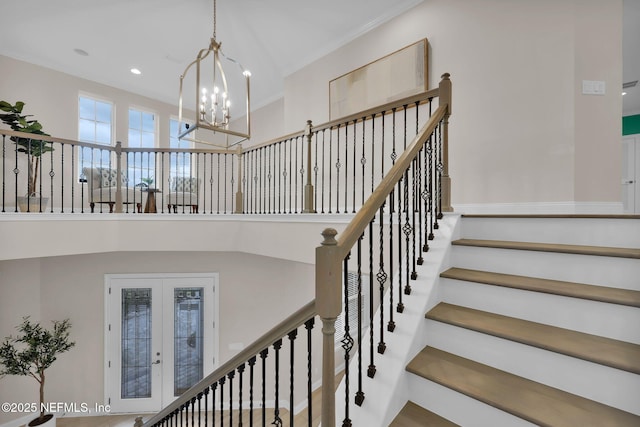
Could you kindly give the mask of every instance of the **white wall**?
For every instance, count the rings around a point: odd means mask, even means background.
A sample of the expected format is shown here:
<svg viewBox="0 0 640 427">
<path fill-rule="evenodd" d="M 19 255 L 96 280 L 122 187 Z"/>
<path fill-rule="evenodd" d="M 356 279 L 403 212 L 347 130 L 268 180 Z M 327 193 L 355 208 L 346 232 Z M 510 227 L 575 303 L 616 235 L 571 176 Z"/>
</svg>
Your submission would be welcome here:
<svg viewBox="0 0 640 427">
<path fill-rule="evenodd" d="M 104 273 L 185 272 L 218 272 L 220 295 L 220 360 L 226 360 L 237 352 L 229 350 L 230 343 L 249 344 L 292 312 L 291 307 L 299 308 L 314 297 L 314 269 L 312 265 L 238 253 L 198 252 L 158 252 L 152 253 L 120 252 L 113 253 L 55 257 L 0 262 L 0 338 L 15 332 L 14 327 L 20 323 L 23 316 L 31 315 L 32 319 L 46 321 L 70 318 L 72 322 L 71 337 L 77 343 L 73 349 L 59 357 L 47 375 L 46 397 L 47 401 L 86 403 L 91 407 L 96 403 L 103 403 L 104 323 Z M 37 383 L 32 379 L 24 377 L 6 377 L 0 383 L 0 402 L 33 402 L 37 400 Z M 0 413 L 0 424 L 25 414 Z"/>
<path fill-rule="evenodd" d="M 596 202 L 619 204 L 621 91 L 622 63 L 621 44 L 622 0 L 551 0 L 529 1 L 495 0 L 429 0 L 291 75 L 285 80 L 285 131 L 297 130 L 308 117 L 318 123 L 328 120 L 328 81 L 425 37 L 430 41 L 429 81 L 434 88 L 444 72 L 451 73 L 453 84 L 453 112 L 450 129 L 450 170 L 453 204 L 503 203 Z M 581 95 L 581 80 L 604 80 L 607 88 L 606 96 Z"/>
</svg>

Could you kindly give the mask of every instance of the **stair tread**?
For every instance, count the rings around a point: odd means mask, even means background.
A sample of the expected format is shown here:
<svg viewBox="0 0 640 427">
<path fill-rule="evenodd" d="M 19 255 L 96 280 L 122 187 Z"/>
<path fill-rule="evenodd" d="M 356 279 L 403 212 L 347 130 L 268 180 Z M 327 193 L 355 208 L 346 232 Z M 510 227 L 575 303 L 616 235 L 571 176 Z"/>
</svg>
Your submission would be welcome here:
<svg viewBox="0 0 640 427">
<path fill-rule="evenodd" d="M 498 218 L 502 219 L 511 218 L 532 218 L 571 219 L 640 219 L 640 215 L 630 214 L 462 214 L 462 218 Z"/>
<path fill-rule="evenodd" d="M 440 277 L 513 288 L 565 296 L 636 307 L 640 307 L 640 291 L 562 281 L 514 275 L 453 267 L 440 274 Z"/>
<path fill-rule="evenodd" d="M 556 244 L 550 243 L 528 242 L 475 239 L 459 239 L 452 242 L 453 245 L 495 248 L 502 249 L 507 249 L 537 251 L 563 253 L 601 256 L 616 257 L 640 259 L 640 249 L 634 248 L 608 247 L 597 246 L 579 245 Z"/>
<path fill-rule="evenodd" d="M 640 345 L 538 323 L 446 303 L 439 303 L 425 315 L 426 318 L 525 344 L 634 373 L 640 374 Z"/>
<path fill-rule="evenodd" d="M 420 427 L 424 426 L 435 427 L 456 427 L 458 425 L 410 401 L 408 401 L 389 426 L 392 427 Z"/>
<path fill-rule="evenodd" d="M 426 347 L 406 366 L 408 371 L 536 424 L 550 426 L 596 426 L 600 427 L 615 426 L 640 426 L 640 417 L 630 413 L 523 378 L 443 351 L 432 347 Z"/>
</svg>

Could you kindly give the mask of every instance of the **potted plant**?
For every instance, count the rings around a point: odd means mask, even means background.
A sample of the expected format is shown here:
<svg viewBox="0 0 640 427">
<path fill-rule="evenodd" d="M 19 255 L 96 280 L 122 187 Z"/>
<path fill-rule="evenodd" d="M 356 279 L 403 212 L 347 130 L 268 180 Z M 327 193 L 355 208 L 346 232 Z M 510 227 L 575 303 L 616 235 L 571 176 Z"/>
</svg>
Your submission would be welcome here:
<svg viewBox="0 0 640 427">
<path fill-rule="evenodd" d="M 40 207 L 40 198 L 36 190 L 37 189 L 38 175 L 40 164 L 40 158 L 43 154 L 54 150 L 51 142 L 35 139 L 12 136 L 10 140 L 16 143 L 18 152 L 25 153 L 27 157 L 28 172 L 27 191 L 26 197 L 22 198 L 22 204 L 19 196 L 18 201 L 21 211 L 38 211 Z M 42 125 L 36 120 L 29 119 L 30 115 L 21 115 L 25 104 L 19 100 L 14 106 L 5 101 L 0 101 L 0 110 L 4 112 L 0 116 L 0 120 L 11 127 L 13 131 L 45 136 L 50 136 L 42 131 Z M 42 198 L 42 206 L 44 207 L 48 202 L 48 198 Z"/>
<path fill-rule="evenodd" d="M 52 414 L 45 414 L 46 407 L 44 403 L 45 370 L 51 366 L 59 354 L 66 352 L 76 344 L 69 340 L 69 330 L 71 326 L 69 319 L 53 322 L 53 329 L 49 330 L 43 327 L 37 322 L 31 322 L 29 318 L 25 317 L 21 325 L 17 327 L 19 334 L 15 337 L 10 336 L 6 338 L 0 347 L 0 377 L 7 375 L 31 376 L 39 383 L 39 417 L 31 421 L 28 426 L 33 427 L 49 422 L 55 426 L 55 420 Z"/>
</svg>

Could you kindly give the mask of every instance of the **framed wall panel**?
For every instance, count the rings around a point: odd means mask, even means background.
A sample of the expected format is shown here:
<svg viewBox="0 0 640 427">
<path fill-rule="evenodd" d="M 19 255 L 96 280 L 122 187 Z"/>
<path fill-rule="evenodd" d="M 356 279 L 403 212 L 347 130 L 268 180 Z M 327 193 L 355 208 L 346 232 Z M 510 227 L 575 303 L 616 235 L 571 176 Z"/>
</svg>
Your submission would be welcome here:
<svg viewBox="0 0 640 427">
<path fill-rule="evenodd" d="M 329 82 L 330 118 L 332 120 L 365 110 L 370 108 L 428 90 L 428 39 L 423 39 L 339 77 Z"/>
</svg>

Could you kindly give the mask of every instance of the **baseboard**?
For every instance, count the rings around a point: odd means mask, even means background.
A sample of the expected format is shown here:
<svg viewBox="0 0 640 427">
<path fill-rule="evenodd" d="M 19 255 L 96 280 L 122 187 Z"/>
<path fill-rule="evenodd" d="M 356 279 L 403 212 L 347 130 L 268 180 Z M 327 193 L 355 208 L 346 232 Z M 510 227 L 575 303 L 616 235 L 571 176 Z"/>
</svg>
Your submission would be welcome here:
<svg viewBox="0 0 640 427">
<path fill-rule="evenodd" d="M 454 212 L 461 214 L 623 214 L 623 206 L 622 202 L 577 202 L 569 201 L 567 202 L 534 202 L 512 203 L 459 204 L 453 204 Z"/>
</svg>

